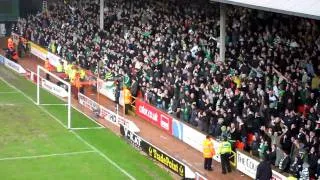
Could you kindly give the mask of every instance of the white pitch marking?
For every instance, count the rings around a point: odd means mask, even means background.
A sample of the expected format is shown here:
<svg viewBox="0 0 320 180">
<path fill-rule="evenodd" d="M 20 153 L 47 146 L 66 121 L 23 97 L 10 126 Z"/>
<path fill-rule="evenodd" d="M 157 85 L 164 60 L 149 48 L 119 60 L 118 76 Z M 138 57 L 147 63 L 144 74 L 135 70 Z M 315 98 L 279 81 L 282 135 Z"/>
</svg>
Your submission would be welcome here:
<svg viewBox="0 0 320 180">
<path fill-rule="evenodd" d="M 67 106 L 67 104 L 38 104 L 41 106 Z"/>
<path fill-rule="evenodd" d="M 0 94 L 17 94 L 19 92 L 12 91 L 14 92 L 9 91 L 7 92 L 0 92 Z"/>
<path fill-rule="evenodd" d="M 104 127 L 85 127 L 83 128 L 72 128 L 72 130 L 84 130 L 97 129 L 104 129 Z"/>
<path fill-rule="evenodd" d="M 65 153 L 46 154 L 42 155 L 28 156 L 9 157 L 4 158 L 0 158 L 0 161 L 14 160 L 29 159 L 34 159 L 50 157 L 61 156 L 65 156 L 74 155 L 90 153 L 96 153 L 95 151 L 91 150 L 89 151 L 81 151 Z"/>
<path fill-rule="evenodd" d="M 127 176 L 132 180 L 136 180 L 133 176 L 123 169 L 106 155 L 99 150 L 95 147 L 85 140 L 74 131 L 69 131 L 72 133 L 81 141 L 87 145 L 89 147 L 100 155 L 105 159 L 111 164 L 114 166 L 120 171 Z M 31 98 L 19 89 L 12 85 L 1 77 L 0 78 L 1 80 L 6 83 L 6 84 L 22 94 L 25 97 L 31 101 L 35 104 L 37 103 Z M 62 122 L 49 112 L 41 106 L 38 106 L 40 109 L 46 113 L 55 120 L 61 125 L 65 128 L 68 129 Z"/>
<path fill-rule="evenodd" d="M 0 106 L 15 106 L 15 104 L 8 104 L 2 103 L 4 104 L 0 103 Z"/>
</svg>

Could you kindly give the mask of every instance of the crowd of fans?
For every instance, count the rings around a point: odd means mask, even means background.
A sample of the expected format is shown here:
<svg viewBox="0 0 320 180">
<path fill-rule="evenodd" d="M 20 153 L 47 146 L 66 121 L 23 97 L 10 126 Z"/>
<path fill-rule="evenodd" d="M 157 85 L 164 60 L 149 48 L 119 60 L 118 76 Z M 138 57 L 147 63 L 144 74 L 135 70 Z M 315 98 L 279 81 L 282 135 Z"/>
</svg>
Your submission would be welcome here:
<svg viewBox="0 0 320 180">
<path fill-rule="evenodd" d="M 206 1 L 194 3 L 180 0 L 163 2 L 137 0 L 133 1 L 122 0 L 120 1 L 108 1 L 105 10 L 105 31 L 99 31 L 99 5 L 92 1 L 59 3 L 49 7 L 49 13 L 41 13 L 29 16 L 25 19 L 20 19 L 16 29 L 19 34 L 45 47 L 70 62 L 74 62 L 84 68 L 89 69 L 107 80 L 112 80 L 123 76 L 125 85 L 131 87 L 132 95 L 140 97 L 159 108 L 188 123 L 216 137 L 227 136 L 235 142 L 235 147 L 249 151 L 254 155 L 261 157 L 267 156 L 272 164 L 278 167 L 281 171 L 290 172 L 299 177 L 320 177 L 320 149 L 319 145 L 320 103 L 320 40 L 319 21 L 265 12 L 244 8 L 228 6 L 226 30 L 226 58 L 224 62 L 218 58 L 219 48 L 219 6 L 215 4 L 206 4 Z"/>
</svg>

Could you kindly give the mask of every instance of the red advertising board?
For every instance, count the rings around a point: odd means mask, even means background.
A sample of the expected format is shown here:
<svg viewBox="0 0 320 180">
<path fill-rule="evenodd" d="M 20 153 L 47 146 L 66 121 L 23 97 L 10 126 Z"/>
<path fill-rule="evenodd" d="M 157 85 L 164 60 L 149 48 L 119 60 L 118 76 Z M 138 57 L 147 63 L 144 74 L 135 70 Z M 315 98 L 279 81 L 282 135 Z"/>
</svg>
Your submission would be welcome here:
<svg viewBox="0 0 320 180">
<path fill-rule="evenodd" d="M 136 101 L 136 114 L 146 120 L 157 126 L 168 133 L 172 135 L 172 117 L 161 111 L 149 104 L 138 99 Z"/>
</svg>

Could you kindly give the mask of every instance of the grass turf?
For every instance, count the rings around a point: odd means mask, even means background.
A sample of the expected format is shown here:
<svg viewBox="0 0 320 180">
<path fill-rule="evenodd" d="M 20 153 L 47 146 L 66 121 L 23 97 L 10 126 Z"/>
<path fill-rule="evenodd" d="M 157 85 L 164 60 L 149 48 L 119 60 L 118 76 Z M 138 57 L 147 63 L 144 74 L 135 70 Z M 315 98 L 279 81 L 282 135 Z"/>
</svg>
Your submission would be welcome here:
<svg viewBox="0 0 320 180">
<path fill-rule="evenodd" d="M 128 179 L 130 178 L 103 157 L 106 156 L 113 161 L 124 170 L 136 179 L 172 179 L 171 175 L 163 169 L 158 166 L 134 149 L 119 137 L 115 135 L 107 129 L 94 129 L 78 130 L 70 132 L 55 120 L 62 122 L 66 127 L 66 120 L 67 112 L 65 106 L 42 106 L 43 110 L 15 89 L 7 85 L 4 81 L 0 80 L 0 169 L 1 179 L 78 179 L 88 179 L 92 180 L 105 179 Z M 29 97 L 35 101 L 36 99 L 36 86 L 22 77 L 5 68 L 0 65 L 0 77 L 24 93 Z M 72 127 L 97 127 L 98 125 L 94 123 L 85 116 L 73 109 L 72 114 Z M 41 91 L 41 98 L 43 102 L 52 104 L 61 103 L 59 99 L 44 91 Z M 46 157 L 37 157 L 43 155 L 51 155 L 53 154 L 60 154 Z M 38 156 L 25 159 L 19 157 L 28 157 L 31 156 Z M 95 149 L 89 146 L 83 140 L 92 145 Z M 51 117 L 46 111 L 55 116 L 55 118 Z M 18 157 L 15 159 L 5 159 L 11 157 Z M 96 152 L 96 150 L 100 151 L 102 155 Z M 64 154 L 62 153 L 76 153 L 74 154 Z"/>
</svg>

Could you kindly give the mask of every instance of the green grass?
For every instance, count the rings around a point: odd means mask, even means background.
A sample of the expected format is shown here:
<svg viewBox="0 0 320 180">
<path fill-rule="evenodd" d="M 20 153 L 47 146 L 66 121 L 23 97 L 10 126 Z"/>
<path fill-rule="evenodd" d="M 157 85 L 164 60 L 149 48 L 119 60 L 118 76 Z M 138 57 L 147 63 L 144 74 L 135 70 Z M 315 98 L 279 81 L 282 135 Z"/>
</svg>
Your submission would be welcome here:
<svg viewBox="0 0 320 180">
<path fill-rule="evenodd" d="M 171 175 L 141 154 L 119 137 L 106 129 L 91 129 L 71 131 L 66 129 L 67 110 L 65 106 L 37 106 L 29 99 L 15 89 L 7 85 L 4 81 L 0 80 L 0 177 L 5 180 L 16 179 L 43 179 L 48 180 L 75 179 L 79 180 L 84 179 L 96 180 L 103 179 L 128 179 L 130 178 L 107 159 L 109 159 L 114 162 L 121 168 L 136 179 L 172 179 Z M 35 85 L 20 76 L 1 66 L 0 67 L 0 77 L 24 93 L 35 102 L 36 99 L 36 89 Z M 76 110 L 72 110 L 72 127 L 98 127 L 98 125 Z M 41 91 L 41 98 L 43 102 L 52 104 L 63 103 L 59 99 L 44 91 Z M 29 157 L 27 160 L 21 157 Z M 60 121 L 64 126 L 57 122 Z"/>
</svg>

